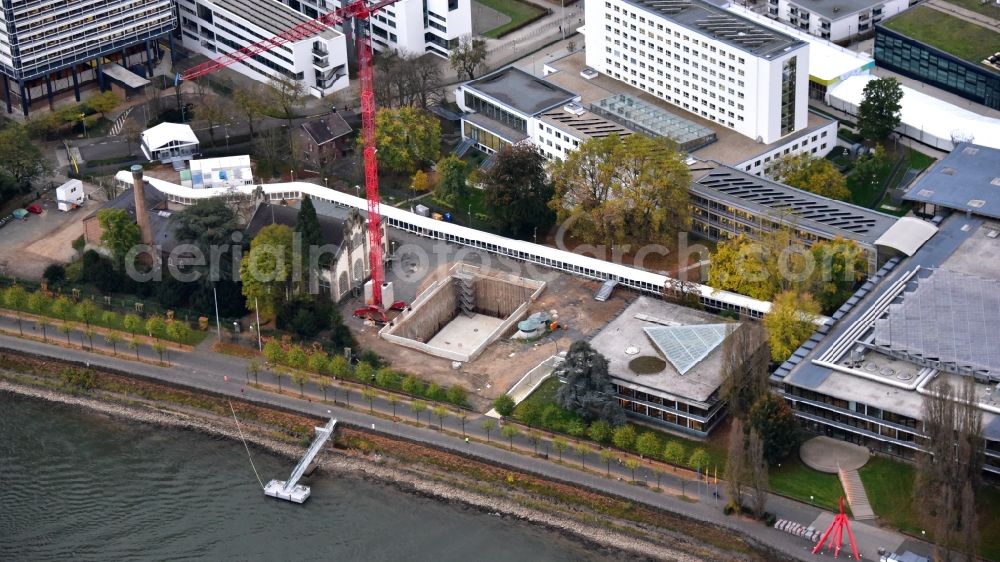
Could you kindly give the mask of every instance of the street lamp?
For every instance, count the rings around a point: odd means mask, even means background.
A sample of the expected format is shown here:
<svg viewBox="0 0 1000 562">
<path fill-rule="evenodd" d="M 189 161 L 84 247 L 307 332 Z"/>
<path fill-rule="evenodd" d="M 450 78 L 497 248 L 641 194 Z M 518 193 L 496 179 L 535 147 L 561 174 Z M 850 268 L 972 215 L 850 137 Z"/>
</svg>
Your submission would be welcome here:
<svg viewBox="0 0 1000 562">
<path fill-rule="evenodd" d="M 324 184 L 327 189 L 328 187 L 328 177 L 324 177 Z"/>
<path fill-rule="evenodd" d="M 354 186 L 356 191 L 356 196 L 360 198 L 360 185 L 357 184 Z"/>
<path fill-rule="evenodd" d="M 85 138 L 87 138 L 86 121 L 86 116 L 84 113 L 80 113 L 79 118 L 81 121 L 82 126 Z"/>
<path fill-rule="evenodd" d="M 812 495 L 810 495 L 810 504 L 813 505 L 814 501 L 814 496 Z"/>
</svg>

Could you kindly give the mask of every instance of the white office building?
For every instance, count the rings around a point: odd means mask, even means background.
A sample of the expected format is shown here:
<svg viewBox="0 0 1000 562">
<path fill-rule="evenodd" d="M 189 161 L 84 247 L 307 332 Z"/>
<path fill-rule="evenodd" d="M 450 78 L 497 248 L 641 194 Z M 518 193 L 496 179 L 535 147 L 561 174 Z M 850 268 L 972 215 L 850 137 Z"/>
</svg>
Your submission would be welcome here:
<svg viewBox="0 0 1000 562">
<path fill-rule="evenodd" d="M 808 82 L 809 52 L 807 43 L 700 0 L 585 0 L 586 62 L 594 69 L 761 143 L 769 144 L 808 126 Z"/>
<path fill-rule="evenodd" d="M 56 97 L 72 92 L 79 102 L 81 85 L 97 81 L 103 91 L 116 79 L 119 86 L 134 88 L 149 82 L 127 69 L 132 68 L 148 76 L 161 53 L 157 43 L 158 38 L 167 37 L 175 25 L 171 0 L 0 0 L 0 69 L 7 112 L 12 113 L 14 103 L 20 104 L 24 115 L 28 115 L 32 102 L 47 99 L 50 106 Z"/>
<path fill-rule="evenodd" d="M 275 0 L 177 0 L 183 44 L 187 49 L 215 58 L 279 34 L 290 28 L 313 19 Z M 309 95 L 322 97 L 348 87 L 347 53 L 344 34 L 329 26 L 321 32 L 302 40 L 290 42 L 262 52 L 229 67 L 262 83 L 274 78 L 294 79 L 301 82 Z"/>
<path fill-rule="evenodd" d="M 375 51 L 392 50 L 412 54 L 432 53 L 447 58 L 459 39 L 472 33 L 471 0 L 401 0 L 382 8 L 369 19 L 373 47 Z M 286 0 L 289 5 L 311 18 L 340 6 L 341 2 L 334 0 Z M 311 1 L 317 2 L 312 6 Z"/>
<path fill-rule="evenodd" d="M 832 41 L 845 40 L 855 36 L 873 33 L 875 24 L 908 8 L 911 0 L 847 0 L 830 3 L 819 0 L 768 0 L 766 15 L 814 35 Z"/>
</svg>

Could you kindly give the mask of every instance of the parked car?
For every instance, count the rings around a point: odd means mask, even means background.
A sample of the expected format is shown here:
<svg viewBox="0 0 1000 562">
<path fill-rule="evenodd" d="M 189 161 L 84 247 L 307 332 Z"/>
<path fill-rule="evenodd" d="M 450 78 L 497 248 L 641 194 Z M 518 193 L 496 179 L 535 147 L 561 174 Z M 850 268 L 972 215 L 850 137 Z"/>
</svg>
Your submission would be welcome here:
<svg viewBox="0 0 1000 562">
<path fill-rule="evenodd" d="M 43 210 L 41 206 L 37 204 L 31 204 L 25 209 L 30 213 L 39 215 L 42 214 Z"/>
</svg>

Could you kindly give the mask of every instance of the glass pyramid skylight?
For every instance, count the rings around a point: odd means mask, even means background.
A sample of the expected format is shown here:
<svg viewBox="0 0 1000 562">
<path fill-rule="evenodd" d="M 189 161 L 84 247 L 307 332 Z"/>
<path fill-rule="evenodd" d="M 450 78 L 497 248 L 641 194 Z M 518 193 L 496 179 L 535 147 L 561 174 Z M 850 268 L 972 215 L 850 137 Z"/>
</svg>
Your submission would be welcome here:
<svg viewBox="0 0 1000 562">
<path fill-rule="evenodd" d="M 709 325 L 661 326 L 643 328 L 647 335 L 670 363 L 683 375 L 707 356 L 722 343 L 731 324 L 711 324 Z"/>
</svg>

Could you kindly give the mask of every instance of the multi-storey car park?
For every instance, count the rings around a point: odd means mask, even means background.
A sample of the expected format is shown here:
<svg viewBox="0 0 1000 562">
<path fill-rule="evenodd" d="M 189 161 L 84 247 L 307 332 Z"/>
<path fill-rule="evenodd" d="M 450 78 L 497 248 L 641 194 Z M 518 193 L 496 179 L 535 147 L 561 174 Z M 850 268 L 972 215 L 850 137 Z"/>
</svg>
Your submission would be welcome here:
<svg viewBox="0 0 1000 562">
<path fill-rule="evenodd" d="M 45 99 L 51 106 L 56 98 L 72 92 L 76 100 L 80 101 L 80 87 L 97 81 L 102 91 L 113 84 L 127 90 L 140 88 L 149 82 L 144 77 L 152 74 L 153 65 L 161 56 L 158 40 L 169 35 L 175 24 L 171 0 L 0 0 L 0 72 L 3 76 L 4 99 L 8 113 L 12 113 L 14 104 L 19 104 L 24 115 L 28 115 L 33 104 Z"/>
</svg>

